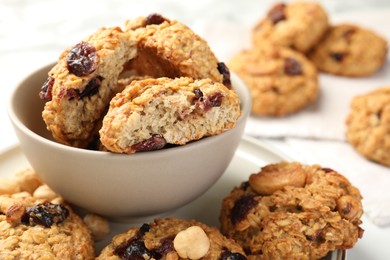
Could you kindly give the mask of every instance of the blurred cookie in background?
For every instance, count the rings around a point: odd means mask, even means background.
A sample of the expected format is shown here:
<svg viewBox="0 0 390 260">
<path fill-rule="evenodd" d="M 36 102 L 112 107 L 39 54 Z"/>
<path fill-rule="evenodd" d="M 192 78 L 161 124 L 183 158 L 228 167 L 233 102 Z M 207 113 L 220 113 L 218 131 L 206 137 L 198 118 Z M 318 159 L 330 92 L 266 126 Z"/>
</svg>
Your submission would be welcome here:
<svg viewBox="0 0 390 260">
<path fill-rule="evenodd" d="M 361 154 L 368 159 L 390 167 L 390 87 L 384 87 L 372 91 L 366 94 L 357 96 L 351 101 L 350 112 L 346 120 L 346 132 L 348 142 Z"/>
<path fill-rule="evenodd" d="M 309 56 L 319 70 L 327 73 L 345 76 L 356 77 L 360 77 L 372 75 L 374 73 L 382 67 L 386 59 L 388 48 L 386 40 L 382 37 L 374 32 L 356 25 L 348 24 L 340 24 L 331 27 L 319 44 L 312 51 Z"/>
<path fill-rule="evenodd" d="M 229 67 L 231 70 L 237 73 L 250 89 L 252 97 L 252 113 L 256 115 L 265 116 L 284 116 L 298 111 L 314 101 L 318 95 L 318 78 L 317 71 L 314 65 L 302 54 L 289 48 L 276 46 L 271 43 L 262 42 L 264 43 L 251 49 L 244 50 L 239 53 L 230 60 Z"/>
<path fill-rule="evenodd" d="M 298 2 L 286 3 L 279 3 L 272 6 L 265 17 L 257 24 L 253 30 L 253 41 L 255 46 L 261 45 L 264 40 L 270 41 L 277 45 L 290 47 L 304 53 L 308 52 L 311 48 L 317 44 L 328 28 L 328 15 L 320 4 L 313 2 L 306 2 L 296 1 Z"/>
</svg>

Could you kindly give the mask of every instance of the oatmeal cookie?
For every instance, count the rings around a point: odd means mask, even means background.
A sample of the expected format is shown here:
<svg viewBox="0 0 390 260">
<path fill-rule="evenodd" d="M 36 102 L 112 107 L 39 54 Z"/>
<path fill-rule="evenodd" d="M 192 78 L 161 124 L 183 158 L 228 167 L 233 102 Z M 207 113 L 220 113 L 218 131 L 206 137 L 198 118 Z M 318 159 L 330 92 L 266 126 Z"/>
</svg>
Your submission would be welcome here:
<svg viewBox="0 0 390 260">
<path fill-rule="evenodd" d="M 196 34 L 189 28 L 185 25 L 175 20 L 170 20 L 158 14 L 152 14 L 146 17 L 140 17 L 126 22 L 125 26 L 125 30 L 133 33 L 137 41 L 137 45 L 138 53 L 137 57 L 127 64 L 127 69 L 138 75 L 149 75 L 153 77 L 168 77 L 172 78 L 179 77 L 191 77 L 197 79 L 209 78 L 217 82 L 223 82 L 228 86 L 230 83 L 230 75 L 226 73 L 224 64 L 219 62 L 205 40 Z"/>
<path fill-rule="evenodd" d="M 319 44 L 312 51 L 309 56 L 319 70 L 325 72 L 338 75 L 356 77 L 367 76 L 372 74 L 381 68 L 386 59 L 388 49 L 386 40 L 374 32 L 355 25 L 347 24 L 339 24 L 331 27 Z"/>
<path fill-rule="evenodd" d="M 285 47 L 272 46 L 271 44 L 263 43 L 263 45 L 252 49 L 244 50 L 232 58 L 229 63 L 230 69 L 239 75 L 249 88 L 252 96 L 252 113 L 257 115 L 268 116 L 284 116 L 298 111 L 314 101 L 318 95 L 318 77 L 316 68 L 305 56 L 289 48 Z"/>
<path fill-rule="evenodd" d="M 240 100 L 234 90 L 228 88 L 221 83 L 216 83 L 209 79 L 196 80 L 191 78 L 182 77 L 174 79 L 167 78 L 149 79 L 134 81 L 112 99 L 109 110 L 103 121 L 103 125 L 100 131 L 101 142 L 109 151 L 121 153 L 133 153 L 139 151 L 144 151 L 161 149 L 167 144 L 182 145 L 206 136 L 215 135 L 233 128 L 241 113 L 240 108 Z"/>
<path fill-rule="evenodd" d="M 295 162 L 289 163 L 283 162 L 265 166 L 257 173 L 251 175 L 249 180 L 234 188 L 230 194 L 223 200 L 220 217 L 222 233 L 242 245 L 249 259 L 318 259 L 325 256 L 328 252 L 338 249 L 350 249 L 364 233 L 360 226 L 361 222 L 360 218 L 363 214 L 360 191 L 344 177 L 330 168 L 323 168 L 318 165 L 305 165 Z"/>
<path fill-rule="evenodd" d="M 82 221 L 67 205 L 52 203 L 45 200 L 36 198 L 29 196 L 23 197 L 11 195 L 0 195 L 0 259 L 94 259 L 94 251 L 93 242 L 91 238 L 90 232 Z"/>
<path fill-rule="evenodd" d="M 390 87 L 384 87 L 375 90 L 363 95 L 356 96 L 351 103 L 351 110 L 346 120 L 346 133 L 348 142 L 360 153 L 367 158 L 371 160 L 390 167 Z"/>
<path fill-rule="evenodd" d="M 138 228 L 131 228 L 126 233 L 120 234 L 114 237 L 111 244 L 104 248 L 100 255 L 96 259 L 194 259 L 227 259 L 246 260 L 245 254 L 241 247 L 232 240 L 228 239 L 221 234 L 218 229 L 206 225 L 194 220 L 186 220 L 174 218 L 166 218 L 164 219 L 156 219 L 152 224 L 145 224 Z"/>
<path fill-rule="evenodd" d="M 305 53 L 317 44 L 329 26 L 326 12 L 319 3 L 295 1 L 287 4 L 282 3 L 276 4 L 269 10 L 265 18 L 264 18 L 257 24 L 253 30 L 253 41 L 255 46 L 260 45 L 265 41 L 270 41 L 274 44 L 293 48 L 301 52 Z"/>
<path fill-rule="evenodd" d="M 112 28 L 102 28 L 76 45 L 62 53 L 56 65 L 50 70 L 48 79 L 41 88 L 40 96 L 46 103 L 42 115 L 48 129 L 57 141 L 67 145 L 84 148 L 96 137 L 98 124 L 106 111 L 111 98 L 121 90 L 116 89 L 118 78 L 126 63 L 137 55 L 136 41 L 132 39 L 131 34 L 124 32 L 118 27 Z"/>
</svg>

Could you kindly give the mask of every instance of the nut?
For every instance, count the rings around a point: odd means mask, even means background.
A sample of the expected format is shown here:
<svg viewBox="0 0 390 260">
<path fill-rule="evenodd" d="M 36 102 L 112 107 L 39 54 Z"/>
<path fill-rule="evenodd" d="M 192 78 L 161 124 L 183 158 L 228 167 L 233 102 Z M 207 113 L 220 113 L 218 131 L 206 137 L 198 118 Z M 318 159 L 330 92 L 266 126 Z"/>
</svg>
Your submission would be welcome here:
<svg viewBox="0 0 390 260">
<path fill-rule="evenodd" d="M 95 241 L 99 241 L 104 239 L 110 232 L 110 226 L 108 221 L 104 218 L 100 216 L 93 214 L 87 214 L 83 219 L 83 220 L 87 226 L 91 231 L 93 237 Z"/>
<path fill-rule="evenodd" d="M 49 201 L 54 199 L 60 196 L 53 191 L 45 184 L 44 184 L 36 188 L 36 189 L 33 194 L 33 197 L 47 200 Z"/>
<path fill-rule="evenodd" d="M 197 226 L 192 226 L 184 230 L 179 232 L 176 236 L 173 242 L 176 251 L 181 258 L 195 259 L 199 259 L 205 256 L 209 250 L 210 246 L 210 241 L 207 235 L 201 227 Z"/>
<path fill-rule="evenodd" d="M 15 180 L 19 186 L 21 191 L 26 191 L 32 194 L 36 188 L 42 184 L 41 180 L 39 178 L 35 172 L 35 171 L 31 169 L 28 169 L 17 173 L 14 177 Z"/>
<path fill-rule="evenodd" d="M 252 189 L 257 193 L 263 195 L 268 195 L 272 194 L 276 191 L 281 189 L 286 186 L 303 187 L 306 181 L 306 172 L 299 163 L 290 163 L 285 162 L 281 163 L 268 165 L 262 168 L 260 172 L 256 174 L 252 174 L 249 179 L 249 183 Z"/>
<path fill-rule="evenodd" d="M 22 217 L 25 212 L 25 208 L 23 204 L 19 201 L 15 199 L 5 195 L 1 196 L 0 197 L 0 212 L 6 215 L 6 218 L 8 222 L 12 223 L 16 223 L 20 222 Z"/>
</svg>

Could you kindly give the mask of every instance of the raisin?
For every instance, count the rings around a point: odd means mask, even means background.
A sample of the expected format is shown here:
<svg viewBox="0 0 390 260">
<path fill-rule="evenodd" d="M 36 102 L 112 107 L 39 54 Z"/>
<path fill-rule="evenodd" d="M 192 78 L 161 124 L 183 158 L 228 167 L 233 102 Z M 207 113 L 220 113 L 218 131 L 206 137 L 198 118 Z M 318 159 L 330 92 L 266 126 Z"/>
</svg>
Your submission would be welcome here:
<svg viewBox="0 0 390 260">
<path fill-rule="evenodd" d="M 161 254 L 150 250 L 146 248 L 144 241 L 142 239 L 146 232 L 150 231 L 150 224 L 143 224 L 135 236 L 129 239 L 118 246 L 114 249 L 113 253 L 116 255 L 121 257 L 121 259 L 130 260 L 136 260 L 153 259 L 151 258 L 157 259 L 161 259 Z"/>
<path fill-rule="evenodd" d="M 198 89 L 194 89 L 195 98 L 198 100 L 202 98 L 203 98 L 203 93 L 200 89 L 196 88 Z"/>
<path fill-rule="evenodd" d="M 246 181 L 242 183 L 240 187 L 241 189 L 245 191 L 248 187 L 250 187 L 249 181 Z"/>
<path fill-rule="evenodd" d="M 222 260 L 246 260 L 247 258 L 243 255 L 239 253 L 235 253 L 230 251 L 223 251 L 219 259 Z"/>
<path fill-rule="evenodd" d="M 380 119 L 381 121 L 382 115 L 382 110 L 379 111 L 375 114 L 379 121 Z"/>
<path fill-rule="evenodd" d="M 231 212 L 231 221 L 234 225 L 244 219 L 250 210 L 251 209 L 257 205 L 257 203 L 255 199 L 253 194 L 246 194 L 248 195 L 244 195 L 237 200 L 234 205 Z"/>
<path fill-rule="evenodd" d="M 211 96 L 206 97 L 204 100 L 204 111 L 206 111 L 206 112 L 212 108 L 213 107 L 217 107 L 221 106 L 222 102 L 224 96 L 221 93 L 217 92 Z"/>
<path fill-rule="evenodd" d="M 351 212 L 352 206 L 352 204 L 351 203 L 347 203 L 341 210 L 340 208 L 340 213 L 344 214 L 342 215 L 347 215 Z"/>
<path fill-rule="evenodd" d="M 220 73 L 223 77 L 223 83 L 226 87 L 231 88 L 232 84 L 231 86 L 230 72 L 229 69 L 224 62 L 219 62 L 217 66 L 217 68 Z"/>
<path fill-rule="evenodd" d="M 306 238 L 310 241 L 318 245 L 325 242 L 326 241 L 324 237 L 323 238 L 323 234 L 322 230 L 317 230 L 314 234 L 309 236 L 310 235 L 306 235 Z"/>
<path fill-rule="evenodd" d="M 356 31 L 354 28 L 350 28 L 346 29 L 343 33 L 343 37 L 347 39 L 349 41 L 350 41 L 352 36 Z"/>
<path fill-rule="evenodd" d="M 51 101 L 52 99 L 52 89 L 55 81 L 54 78 L 53 78 L 49 76 L 48 78 L 43 85 L 40 90 L 40 91 L 39 95 L 42 100 L 47 101 Z"/>
<path fill-rule="evenodd" d="M 80 92 L 80 90 L 72 88 L 66 90 L 66 94 L 65 95 L 68 100 L 76 99 L 80 99 L 91 96 L 97 94 L 103 78 L 99 76 L 98 76 L 89 81 L 82 92 Z M 58 96 L 64 96 L 62 91 L 61 94 Z"/>
<path fill-rule="evenodd" d="M 321 170 L 325 172 L 326 173 L 333 172 L 334 170 L 330 168 L 322 168 Z"/>
<path fill-rule="evenodd" d="M 97 57 L 96 50 L 94 46 L 86 42 L 82 41 L 71 48 L 67 55 L 67 65 L 69 72 L 77 76 L 85 76 L 90 74 L 97 69 Z"/>
<path fill-rule="evenodd" d="M 103 78 L 99 76 L 94 78 L 86 85 L 86 86 L 84 90 L 79 94 L 80 98 L 82 98 L 92 96 L 98 93 L 99 88 L 103 79 Z"/>
<path fill-rule="evenodd" d="M 135 236 L 132 237 L 126 241 L 119 245 L 114 249 L 114 254 L 119 255 L 119 256 L 124 255 L 126 250 L 129 246 L 137 241 L 139 241 L 142 239 L 146 232 L 148 232 L 150 229 L 150 225 L 148 224 L 143 224 L 138 231 Z"/>
<path fill-rule="evenodd" d="M 175 237 L 175 235 L 171 236 L 161 239 L 160 244 L 161 242 L 161 246 L 153 251 L 156 252 L 154 253 L 161 255 L 166 255 L 170 252 L 174 251 L 175 250 L 174 248 L 173 241 Z"/>
<path fill-rule="evenodd" d="M 344 59 L 345 55 L 344 53 L 334 52 L 333 52 L 329 54 L 331 58 L 338 62 L 340 62 Z"/>
<path fill-rule="evenodd" d="M 153 136 L 146 140 L 139 143 L 135 144 L 131 146 L 131 150 L 140 151 L 149 151 L 162 149 L 166 144 L 167 143 L 163 136 L 159 135 L 153 135 Z"/>
<path fill-rule="evenodd" d="M 140 228 L 140 229 L 137 235 L 140 237 L 143 237 L 147 231 L 148 232 L 150 229 L 150 225 L 146 223 L 144 223 Z"/>
<path fill-rule="evenodd" d="M 268 12 L 267 17 L 275 24 L 281 21 L 286 19 L 285 12 L 285 4 L 281 3 L 272 7 L 270 11 Z"/>
<path fill-rule="evenodd" d="M 41 225 L 46 227 L 50 227 L 54 224 L 58 224 L 63 222 L 69 216 L 69 212 L 67 208 L 62 205 L 54 204 L 49 202 L 45 202 L 45 203 L 26 208 L 26 214 L 23 218 L 23 220 L 26 224 L 35 225 Z"/>
<path fill-rule="evenodd" d="M 151 259 L 153 256 L 155 259 L 159 259 L 154 256 L 153 252 L 149 251 L 145 246 L 144 242 L 140 240 L 138 240 L 128 245 L 123 254 L 118 255 L 122 258 L 120 259 L 131 260 L 145 260 L 144 256 L 145 256 L 149 257 L 146 259 Z"/>
<path fill-rule="evenodd" d="M 159 14 L 155 13 L 153 13 L 146 17 L 146 23 L 147 25 L 151 25 L 153 24 L 158 25 L 168 20 L 164 18 L 164 17 Z"/>
<path fill-rule="evenodd" d="M 302 73 L 302 69 L 300 63 L 296 60 L 290 57 L 289 57 L 284 60 L 284 72 L 289 75 L 301 75 Z"/>
</svg>

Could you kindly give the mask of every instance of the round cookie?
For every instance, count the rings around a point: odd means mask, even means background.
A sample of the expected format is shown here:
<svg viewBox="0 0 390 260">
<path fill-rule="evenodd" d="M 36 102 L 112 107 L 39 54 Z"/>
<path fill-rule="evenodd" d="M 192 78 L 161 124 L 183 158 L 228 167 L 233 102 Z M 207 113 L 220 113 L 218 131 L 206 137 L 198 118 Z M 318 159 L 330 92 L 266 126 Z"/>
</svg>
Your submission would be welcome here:
<svg viewBox="0 0 390 260">
<path fill-rule="evenodd" d="M 208 226 L 195 220 L 188 220 L 173 218 L 167 218 L 163 219 L 156 219 L 152 224 L 145 224 L 138 228 L 130 228 L 127 232 L 115 236 L 110 244 L 102 250 L 101 254 L 96 259 L 194 259 L 210 259 L 208 260 L 219 259 L 225 260 L 229 259 L 242 260 L 247 259 L 244 252 L 240 246 L 232 240 L 225 237 L 216 228 Z"/>
<path fill-rule="evenodd" d="M 196 79 L 209 78 L 217 82 L 225 82 L 223 83 L 230 86 L 230 76 L 224 69 L 224 64 L 219 62 L 205 40 L 196 34 L 189 28 L 185 25 L 175 20 L 170 20 L 158 14 L 152 14 L 146 17 L 140 17 L 126 22 L 125 26 L 125 30 L 133 33 L 137 42 L 138 56 L 127 64 L 127 69 L 138 75 L 149 75 L 153 77 L 168 77 L 172 78 L 179 77 L 191 77 Z"/>
<path fill-rule="evenodd" d="M 29 196 L 23 197 L 15 195 L 0 195 L 0 241 L 0 259 L 94 259 L 94 246 L 89 230 L 78 216 L 77 217 L 68 206 L 61 204 L 56 204 L 40 199 Z"/>
<path fill-rule="evenodd" d="M 167 144 L 181 145 L 207 136 L 219 134 L 234 127 L 241 113 L 240 108 L 240 100 L 234 90 L 228 88 L 221 83 L 216 83 L 209 79 L 196 80 L 191 78 L 182 77 L 174 79 L 165 78 L 138 80 L 134 81 L 112 99 L 108 113 L 104 118 L 100 134 L 101 143 L 110 151 L 121 153 L 133 153 L 139 151 L 145 151 L 161 149 Z"/>
<path fill-rule="evenodd" d="M 312 51 L 309 56 L 319 70 L 325 72 L 338 75 L 354 77 L 359 77 L 371 75 L 382 67 L 386 59 L 388 49 L 386 40 L 379 35 L 371 31 L 355 25 L 347 24 L 339 24 L 331 27 L 319 44 Z"/>
<path fill-rule="evenodd" d="M 320 4 L 312 2 L 306 2 L 297 1 L 287 4 L 282 3 L 276 4 L 269 10 L 266 16 L 257 24 L 253 30 L 253 41 L 255 46 L 261 45 L 265 41 L 270 41 L 274 44 L 293 48 L 301 52 L 305 53 L 318 43 L 329 26 L 327 14 Z"/>
<path fill-rule="evenodd" d="M 49 131 L 58 142 L 71 146 L 84 148 L 97 136 L 97 127 L 103 116 L 112 97 L 121 90 L 116 89 L 118 78 L 125 64 L 136 56 L 137 52 L 136 42 L 132 39 L 130 34 L 122 31 L 118 26 L 113 28 L 102 28 L 76 45 L 62 53 L 56 65 L 50 70 L 48 79 L 41 88 L 40 97 L 46 101 L 42 115 Z"/>
<path fill-rule="evenodd" d="M 354 97 L 351 103 L 351 109 L 346 121 L 346 133 L 348 142 L 360 153 L 367 158 L 371 160 L 390 167 L 390 87 L 385 87 L 377 89 L 366 94 Z"/>
<path fill-rule="evenodd" d="M 252 113 L 257 115 L 266 116 L 284 116 L 298 111 L 314 101 L 318 95 L 318 77 L 316 68 L 305 56 L 289 48 L 283 47 L 273 46 L 264 42 L 261 46 L 243 51 L 232 58 L 229 63 L 230 69 L 239 75 L 249 88 L 252 96 Z"/>
<path fill-rule="evenodd" d="M 347 249 L 352 247 L 363 234 L 363 230 L 359 226 L 361 222 L 360 218 L 363 213 L 360 192 L 343 176 L 329 168 L 323 168 L 318 165 L 303 165 L 296 162 L 291 163 L 283 162 L 265 166 L 257 173 L 251 175 L 249 180 L 234 188 L 230 194 L 223 200 L 220 217 L 222 233 L 242 245 L 249 259 L 319 259 L 325 256 L 328 252 L 338 249 Z"/>
</svg>

